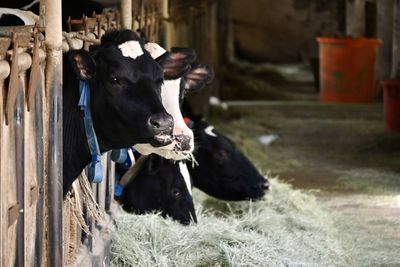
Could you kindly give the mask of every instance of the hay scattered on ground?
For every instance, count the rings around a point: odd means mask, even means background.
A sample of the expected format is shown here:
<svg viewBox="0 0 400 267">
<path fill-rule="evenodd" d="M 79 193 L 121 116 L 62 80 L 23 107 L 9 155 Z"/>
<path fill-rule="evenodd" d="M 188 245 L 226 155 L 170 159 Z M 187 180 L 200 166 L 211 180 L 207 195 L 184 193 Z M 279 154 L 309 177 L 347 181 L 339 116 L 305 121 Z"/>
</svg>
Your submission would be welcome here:
<svg viewBox="0 0 400 267">
<path fill-rule="evenodd" d="M 341 234 L 340 238 L 352 257 L 352 266 L 400 266 L 400 260 L 399 256 L 400 246 L 400 195 L 378 195 L 356 194 L 332 194 L 319 199 L 324 205 L 336 210 L 337 214 L 334 221 L 335 226 Z"/>
<path fill-rule="evenodd" d="M 314 197 L 293 189 L 288 185 L 272 179 L 272 191 L 260 202 L 234 202 L 228 203 L 209 198 L 197 191 L 194 196 L 198 200 L 197 207 L 199 224 L 184 226 L 170 220 L 166 220 L 154 214 L 140 216 L 125 214 L 117 218 L 116 229 L 113 233 L 112 258 L 112 266 L 349 266 L 349 258 L 339 239 L 333 223 L 332 217 L 317 204 Z"/>
<path fill-rule="evenodd" d="M 364 169 L 352 169 L 347 171 L 343 171 L 339 172 L 340 176 L 338 182 L 345 186 L 345 187 L 356 191 L 360 191 L 365 193 L 377 195 L 382 194 L 391 194 L 398 195 L 400 191 L 400 174 L 396 172 L 380 170 L 366 168 Z"/>
<path fill-rule="evenodd" d="M 367 216 L 341 215 L 337 220 L 336 225 L 343 233 L 341 237 L 344 243 L 348 244 L 348 251 L 350 251 L 354 262 L 352 266 L 400 266 L 400 260 L 399 256 L 400 246 L 400 222 L 398 218 L 389 218 L 386 216 L 379 217 L 379 215 L 370 214 Z"/>
</svg>

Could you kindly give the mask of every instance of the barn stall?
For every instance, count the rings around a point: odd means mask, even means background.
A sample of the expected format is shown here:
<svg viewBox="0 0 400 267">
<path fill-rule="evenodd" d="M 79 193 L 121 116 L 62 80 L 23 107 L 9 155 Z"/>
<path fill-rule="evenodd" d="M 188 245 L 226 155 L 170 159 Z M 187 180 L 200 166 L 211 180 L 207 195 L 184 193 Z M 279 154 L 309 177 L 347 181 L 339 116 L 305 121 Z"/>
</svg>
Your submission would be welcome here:
<svg viewBox="0 0 400 267">
<path fill-rule="evenodd" d="M 61 30 L 61 1 L 40 1 L 41 19 L 39 24 L 30 26 L 13 26 L 0 28 L 1 83 L 1 158 L 1 184 L 0 188 L 1 202 L 1 266 L 32 266 L 91 265 L 96 266 L 109 261 L 110 240 L 109 227 L 112 223 L 111 210 L 116 205 L 113 200 L 114 180 L 113 164 L 108 155 L 103 156 L 105 179 L 100 185 L 86 185 L 86 189 L 93 189 L 94 200 L 91 195 L 82 194 L 79 188 L 63 202 L 62 197 L 62 114 L 61 90 L 62 86 L 62 53 L 71 49 L 89 48 L 90 44 L 97 44 L 104 32 L 110 29 L 130 28 L 141 31 L 149 41 L 159 42 L 167 48 L 174 44 L 173 36 L 179 26 L 180 36 L 190 41 L 187 45 L 194 45 L 196 41 L 190 32 L 195 28 L 210 38 L 206 33 L 210 28 L 216 35 L 215 15 L 216 2 L 210 1 L 200 3 L 181 1 L 127 1 L 120 2 L 121 11 L 117 10 L 105 11 L 101 14 L 94 13 L 80 18 L 68 18 L 66 32 Z M 218 58 L 213 54 L 207 53 L 207 58 Z M 202 25 L 206 20 L 214 25 Z M 180 12 L 188 14 L 178 18 Z M 85 206 L 83 202 L 93 204 Z M 85 177 L 79 180 L 84 183 Z"/>
<path fill-rule="evenodd" d="M 97 43 L 106 30 L 112 29 L 129 28 L 141 29 L 151 41 L 159 42 L 164 7 L 162 1 L 122 1 L 121 8 L 125 13 L 117 10 L 95 14 L 91 14 L 82 18 L 70 18 L 67 23 L 69 31 L 61 32 L 61 1 L 41 1 L 41 8 L 43 12 L 39 25 L 0 27 L 1 85 L 1 170 L 1 184 L 0 188 L 1 204 L 1 266 L 53 266 L 87 264 L 98 265 L 108 258 L 110 239 L 107 233 L 108 225 L 111 221 L 107 219 L 113 200 L 113 166 L 107 154 L 103 158 L 105 169 L 105 181 L 99 185 L 89 185 L 94 193 L 94 205 L 105 212 L 101 225 L 85 211 L 83 218 L 76 218 L 75 213 L 85 210 L 76 196 L 69 196 L 63 203 L 62 196 L 62 110 L 62 84 L 62 53 L 70 49 L 89 48 L 90 44 Z M 82 225 L 88 226 L 82 236 Z"/>
<path fill-rule="evenodd" d="M 245 32 L 254 22 L 245 21 L 237 10 L 246 11 L 238 0 L 230 7 L 230 1 L 121 1 L 121 11 L 90 15 L 69 20 L 67 33 L 61 33 L 61 23 L 57 18 L 61 8 L 59 3 L 42 3 L 44 13 L 55 15 L 46 17 L 47 24 L 23 27 L 1 28 L 1 112 L 1 152 L 0 157 L 1 175 L 0 184 L 1 210 L 0 233 L 2 266 L 55 266 L 68 265 L 97 266 L 110 264 L 111 234 L 117 203 L 113 200 L 114 164 L 106 154 L 103 159 L 107 179 L 99 185 L 88 185 L 83 177 L 74 191 L 63 203 L 61 191 L 61 107 L 60 59 L 62 50 L 85 47 L 97 42 L 106 29 L 123 27 L 141 30 L 149 40 L 158 42 L 167 48 L 177 45 L 195 48 L 201 60 L 213 64 L 218 78 L 205 92 L 192 96 L 190 100 L 196 112 L 204 114 L 210 113 L 214 122 L 239 144 L 264 172 L 270 168 L 287 180 L 299 174 L 291 171 L 302 166 L 292 154 L 280 154 L 285 147 L 297 147 L 291 142 L 272 147 L 273 154 L 262 150 L 249 129 L 260 135 L 280 128 L 286 135 L 297 130 L 298 121 L 286 121 L 289 116 L 309 116 L 308 112 L 302 110 L 304 103 L 275 103 L 264 110 L 262 102 L 255 106 L 241 107 L 242 102 L 228 101 L 229 112 L 217 108 L 212 110 L 206 103 L 210 94 L 219 95 L 227 101 L 242 97 L 241 93 L 232 94 L 238 84 L 247 90 L 259 84 L 260 75 L 272 76 L 273 83 L 278 73 L 267 66 L 256 67 L 238 59 L 249 46 Z M 226 203 L 208 199 L 199 193 L 200 212 L 199 217 L 203 223 L 196 228 L 184 228 L 170 221 L 165 221 L 154 215 L 139 217 L 124 215 L 117 220 L 118 231 L 113 233 L 113 265 L 175 264 L 180 265 L 227 265 L 266 264 L 295 266 L 301 262 L 309 266 L 333 265 L 350 266 L 361 261 L 352 257 L 352 253 L 367 262 L 396 264 L 392 249 L 377 250 L 374 261 L 353 248 L 354 243 L 338 238 L 336 225 L 332 225 L 333 218 L 310 196 L 274 180 L 273 189 L 264 201 L 256 203 Z M 369 24 L 365 27 L 357 17 L 365 18 L 364 12 L 374 10 L 374 1 L 348 1 L 349 30 L 358 36 L 378 30 Z M 390 45 L 385 47 L 380 59 L 382 79 L 395 77 L 398 57 L 394 57 L 393 66 L 387 62 L 392 56 Z M 392 8 L 380 3 L 378 17 L 386 23 L 379 24 L 381 37 L 392 39 L 388 25 L 394 22 L 383 11 Z M 386 177 L 389 187 L 396 187 L 397 172 L 391 170 L 387 176 L 363 170 L 350 175 L 358 177 Z M 373 229 L 385 234 L 396 247 L 399 240 L 395 238 L 397 233 L 377 226 Z M 356 222 L 349 220 L 340 222 L 350 229 L 360 226 L 368 238 L 368 230 L 357 218 Z M 355 108 L 330 107 L 334 111 L 351 118 Z M 396 198 L 383 200 L 378 197 L 367 201 L 386 203 L 397 212 Z M 362 107 L 358 112 L 374 118 L 377 108 Z M 303 141 L 310 137 L 307 132 L 296 142 L 304 153 Z M 379 137 L 380 143 L 396 142 L 397 137 Z M 93 191 L 94 201 L 86 194 L 81 192 L 80 185 Z M 282 92 L 284 100 L 300 97 Z M 313 111 L 325 115 L 323 106 L 317 106 Z M 251 75 L 252 80 L 246 76 L 244 85 L 240 79 L 243 73 Z M 378 123 L 373 121 L 373 133 L 378 134 Z M 297 186 L 307 189 L 299 177 Z M 394 219 L 391 224 L 395 230 L 399 223 Z M 317 174 L 306 172 L 306 179 Z M 373 242 L 367 238 L 357 244 Z M 356 204 L 360 205 L 366 199 L 357 199 Z M 262 118 L 268 115 L 270 119 L 267 124 Z M 356 115 L 350 123 L 361 120 Z M 311 127 L 312 135 L 319 131 Z M 262 85 L 263 94 L 269 89 Z M 327 127 L 323 122 L 318 129 Z M 254 29 L 263 30 L 258 24 Z M 260 98 L 253 90 L 253 97 Z M 190 253 L 194 248 L 199 254 Z M 359 136 L 367 134 L 360 130 Z M 376 220 L 368 218 L 373 225 Z M 213 215 L 208 210 L 217 211 Z M 274 90 L 273 97 L 279 94 Z"/>
</svg>

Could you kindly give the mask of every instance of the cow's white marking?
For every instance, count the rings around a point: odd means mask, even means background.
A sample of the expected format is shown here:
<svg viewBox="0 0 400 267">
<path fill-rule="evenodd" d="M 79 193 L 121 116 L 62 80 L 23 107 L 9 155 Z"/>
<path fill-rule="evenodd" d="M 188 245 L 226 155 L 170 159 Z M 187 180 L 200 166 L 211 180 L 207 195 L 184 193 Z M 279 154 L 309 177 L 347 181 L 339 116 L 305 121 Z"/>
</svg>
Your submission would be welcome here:
<svg viewBox="0 0 400 267">
<path fill-rule="evenodd" d="M 212 125 L 208 126 L 208 127 L 204 129 L 204 132 L 208 135 L 213 137 L 217 137 L 217 136 L 214 132 L 213 134 L 214 126 L 210 126 Z"/>
<path fill-rule="evenodd" d="M 144 45 L 145 50 L 149 52 L 152 58 L 155 59 L 164 54 L 165 52 L 166 54 L 166 50 L 156 43 L 149 42 Z"/>
<path fill-rule="evenodd" d="M 121 51 L 123 56 L 125 57 L 129 57 L 133 59 L 135 59 L 140 56 L 144 54 L 139 42 L 137 41 L 132 40 L 123 43 L 118 46 L 118 47 Z"/>
<path fill-rule="evenodd" d="M 192 195 L 191 185 L 191 181 L 189 172 L 187 166 L 184 162 L 180 161 L 182 162 L 177 163 L 179 164 L 180 172 L 182 175 L 185 181 L 186 187 L 187 185 L 188 192 Z"/>
</svg>

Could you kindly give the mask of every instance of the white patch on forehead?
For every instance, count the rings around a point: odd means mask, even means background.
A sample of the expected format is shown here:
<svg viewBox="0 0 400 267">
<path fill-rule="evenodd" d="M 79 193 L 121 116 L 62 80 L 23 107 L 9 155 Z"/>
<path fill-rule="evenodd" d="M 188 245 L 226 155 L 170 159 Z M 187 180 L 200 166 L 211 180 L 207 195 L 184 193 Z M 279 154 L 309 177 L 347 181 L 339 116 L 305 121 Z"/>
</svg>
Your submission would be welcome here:
<svg viewBox="0 0 400 267">
<path fill-rule="evenodd" d="M 166 50 L 156 43 L 149 42 L 144 45 L 145 50 L 148 51 L 152 58 L 155 59 L 159 57 L 165 53 L 166 51 Z"/>
<path fill-rule="evenodd" d="M 180 161 L 182 162 L 177 163 L 179 164 L 180 172 L 182 175 L 185 181 L 186 186 L 187 186 L 188 191 L 192 196 L 191 182 L 190 175 L 187 166 L 184 162 Z"/>
<path fill-rule="evenodd" d="M 217 136 L 214 132 L 213 134 L 214 126 L 210 126 L 212 125 L 208 126 L 208 127 L 204 129 L 204 132 L 208 135 L 213 137 L 217 137 Z"/>
<path fill-rule="evenodd" d="M 144 54 L 144 53 L 139 42 L 137 41 L 132 40 L 121 44 L 117 47 L 121 50 L 123 56 L 125 57 L 129 57 L 133 59 L 135 59 L 140 56 Z"/>
</svg>

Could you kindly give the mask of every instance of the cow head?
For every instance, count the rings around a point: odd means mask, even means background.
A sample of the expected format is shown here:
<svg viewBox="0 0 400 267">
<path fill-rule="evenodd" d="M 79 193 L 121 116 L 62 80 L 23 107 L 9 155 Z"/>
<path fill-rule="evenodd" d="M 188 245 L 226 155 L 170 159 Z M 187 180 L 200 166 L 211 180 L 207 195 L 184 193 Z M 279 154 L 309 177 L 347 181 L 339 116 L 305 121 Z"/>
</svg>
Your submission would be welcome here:
<svg viewBox="0 0 400 267">
<path fill-rule="evenodd" d="M 124 210 L 131 213 L 142 214 L 159 211 L 164 217 L 168 216 L 186 225 L 192 221 L 197 222 L 192 196 L 183 176 L 180 166 L 157 155 L 149 155 L 143 165 L 132 180 L 125 187 L 121 196 L 118 200 L 121 204 Z"/>
<path fill-rule="evenodd" d="M 257 170 L 254 166 L 240 150 L 235 145 L 231 140 L 216 131 L 215 128 L 199 118 L 193 120 L 193 130 L 195 134 L 196 142 L 199 144 L 195 156 L 199 166 L 189 167 L 189 171 L 193 181 L 193 185 L 208 194 L 219 199 L 236 201 L 239 200 L 255 200 L 261 198 L 269 188 L 269 183 Z"/>
<path fill-rule="evenodd" d="M 193 132 L 188 128 L 183 119 L 180 109 L 180 103 L 185 93 L 185 90 L 190 90 L 191 88 L 187 86 L 182 86 L 182 83 L 186 84 L 181 77 L 185 74 L 187 75 L 192 72 L 190 63 L 195 60 L 196 56 L 195 52 L 191 49 L 185 48 L 172 48 L 170 52 L 166 52 L 166 50 L 154 43 L 147 43 L 145 47 L 161 66 L 162 66 L 165 80 L 161 88 L 161 96 L 163 105 L 169 114 L 171 114 L 174 119 L 173 142 L 167 146 L 155 148 L 147 144 L 139 144 L 134 147 L 141 153 L 145 155 L 152 153 L 155 153 L 165 158 L 176 160 L 186 159 L 190 156 L 194 148 Z"/>
<path fill-rule="evenodd" d="M 93 121 L 101 150 L 105 150 L 128 147 L 138 143 L 149 143 L 155 147 L 164 146 L 172 142 L 173 119 L 165 110 L 161 101 L 160 92 L 163 81 L 163 70 L 159 65 L 144 48 L 142 40 L 131 30 L 109 32 L 101 38 L 101 44 L 90 52 L 82 50 L 69 52 L 69 59 L 76 74 L 80 79 L 89 80 L 91 91 L 91 105 Z"/>
</svg>

